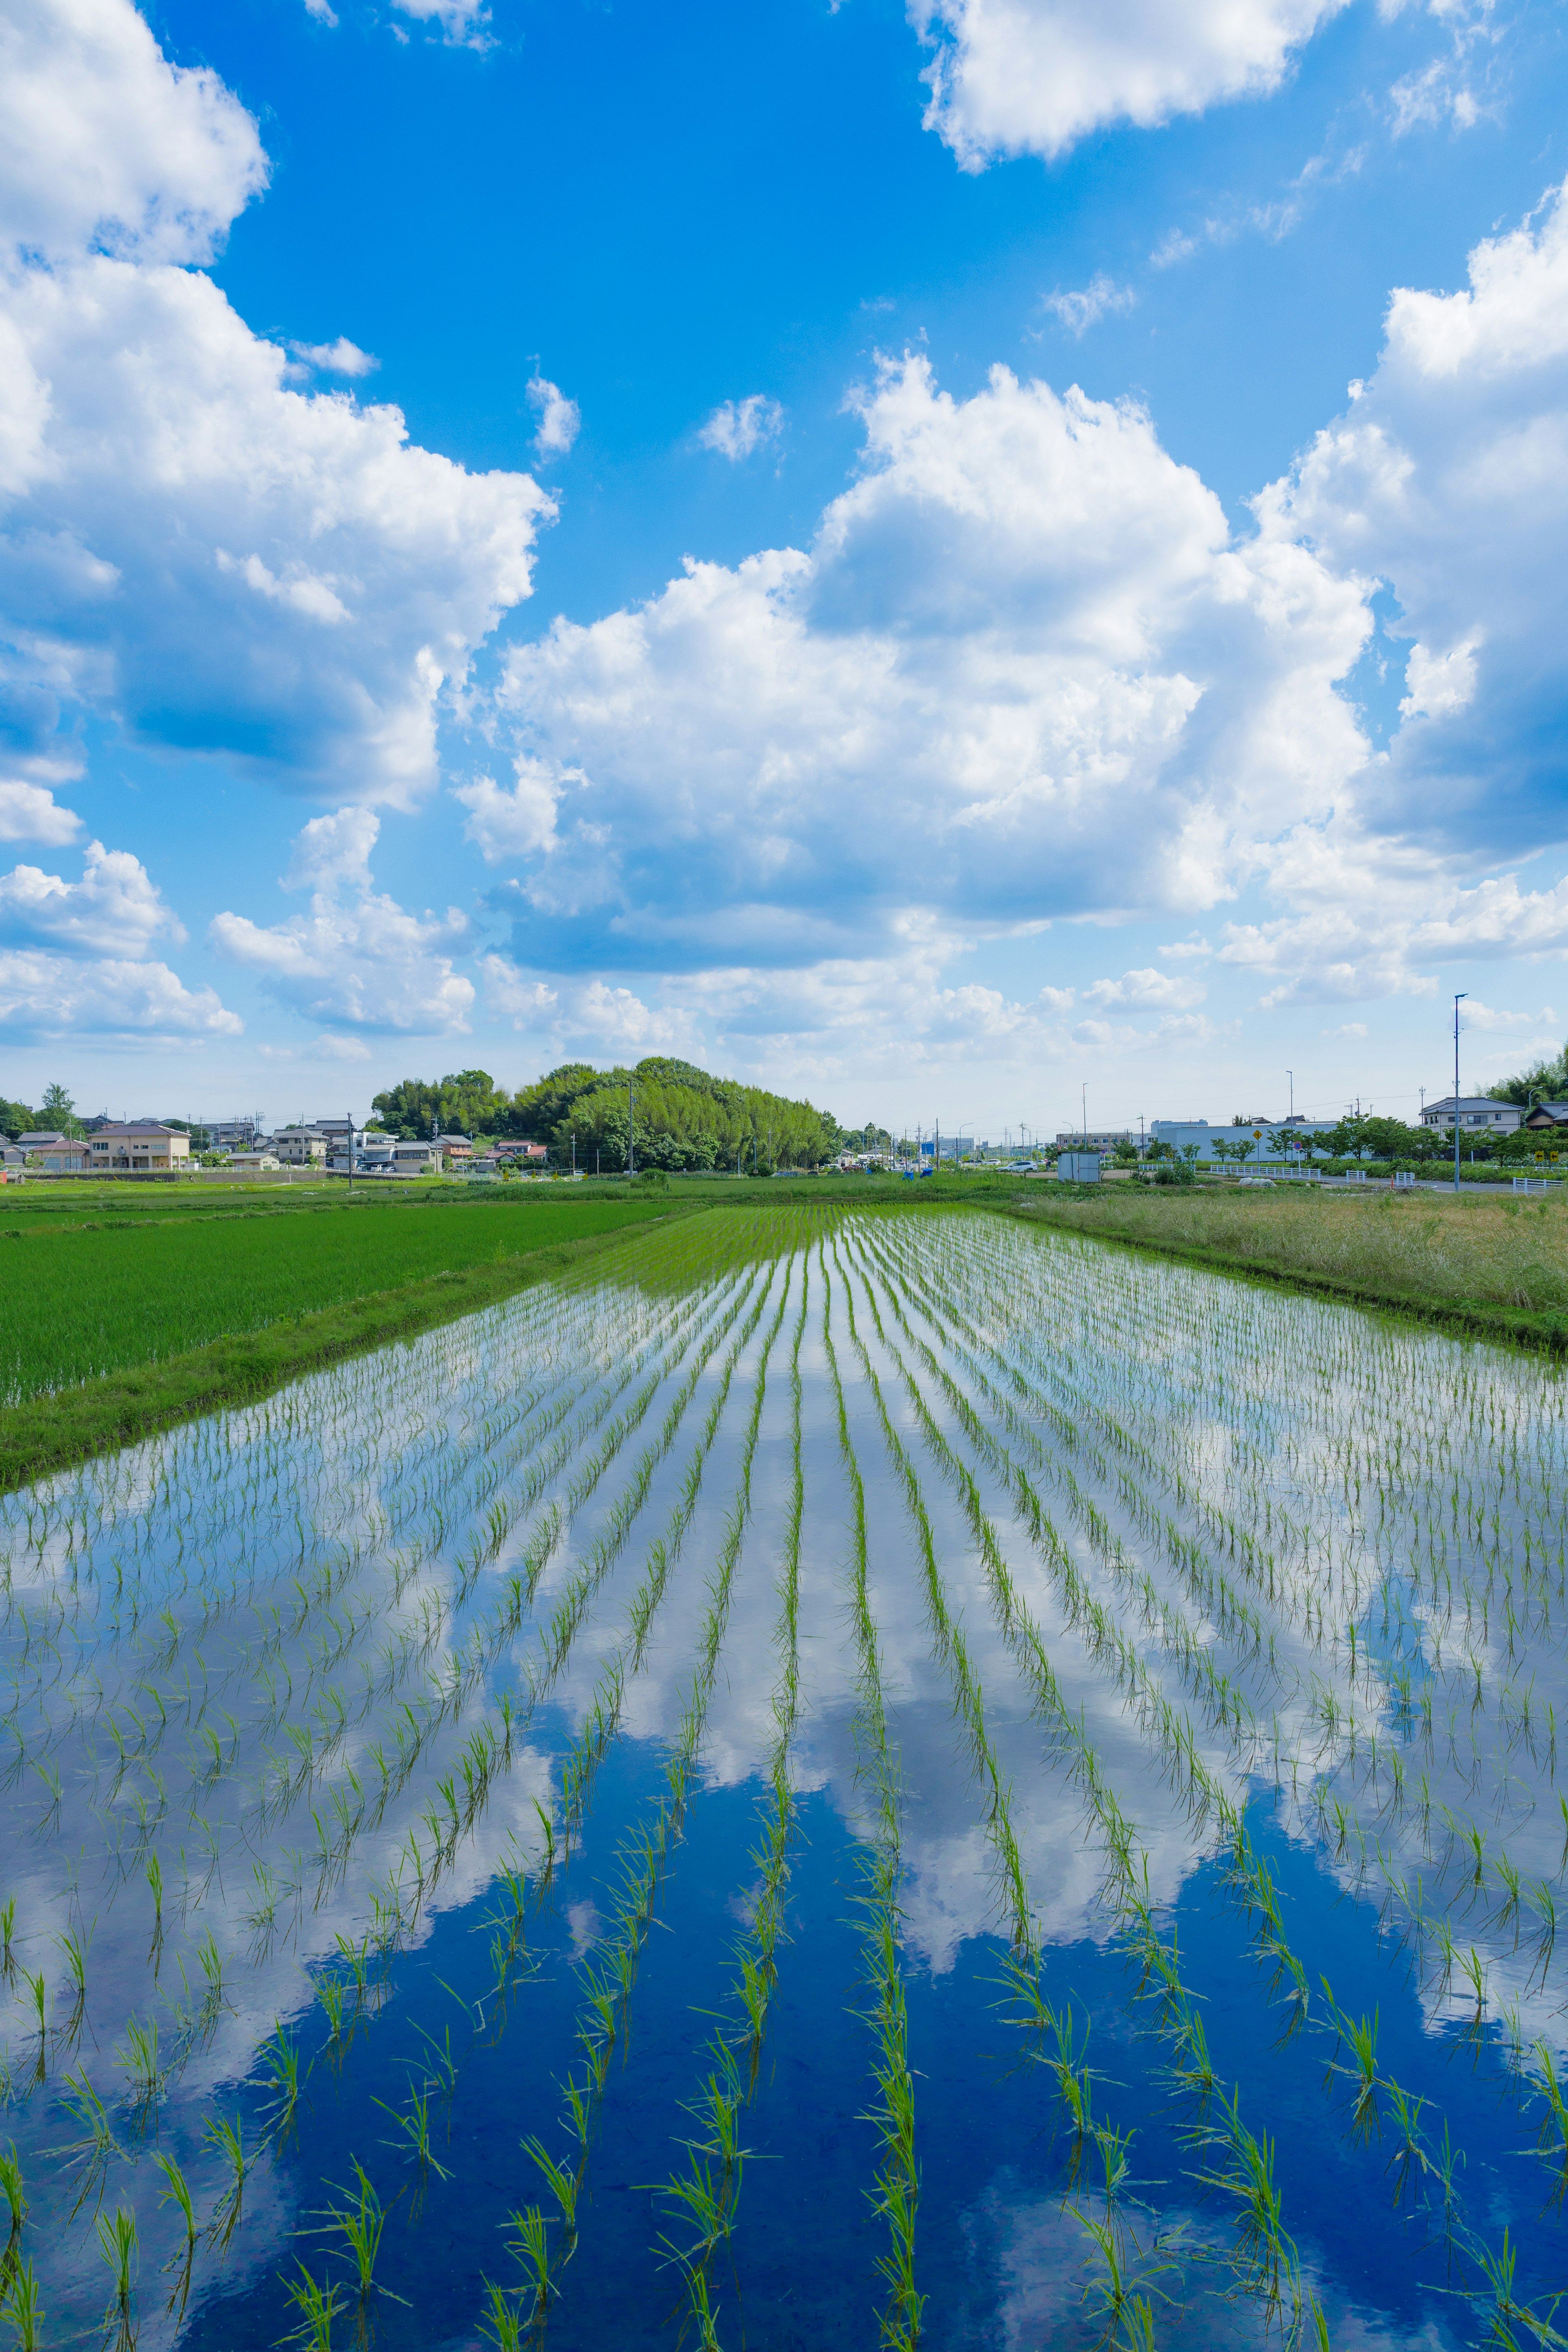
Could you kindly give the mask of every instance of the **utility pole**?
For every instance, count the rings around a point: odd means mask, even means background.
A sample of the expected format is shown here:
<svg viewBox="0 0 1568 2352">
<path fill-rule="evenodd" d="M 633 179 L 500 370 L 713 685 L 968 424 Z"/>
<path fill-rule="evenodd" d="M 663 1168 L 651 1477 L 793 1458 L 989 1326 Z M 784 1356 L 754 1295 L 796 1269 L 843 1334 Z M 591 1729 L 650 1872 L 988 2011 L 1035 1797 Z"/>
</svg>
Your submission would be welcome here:
<svg viewBox="0 0 1568 2352">
<path fill-rule="evenodd" d="M 1287 1074 L 1289 1091 L 1289 1118 L 1293 1123 L 1293 1071 L 1288 1070 Z"/>
<path fill-rule="evenodd" d="M 1460 1188 L 1459 1071 L 1460 1003 L 1468 992 L 1457 992 L 1454 998 L 1454 1101 L 1453 1106 L 1454 1168 L 1453 1186 L 1457 1196 Z"/>
<path fill-rule="evenodd" d="M 1088 1148 L 1087 1105 L 1087 1082 L 1083 1082 L 1082 1092 L 1082 1123 L 1083 1149 L 1087 1153 Z"/>
<path fill-rule="evenodd" d="M 353 1124 L 352 1110 L 348 1114 L 348 1133 L 347 1138 L 349 1192 L 352 1199 L 353 1174 Z"/>
<path fill-rule="evenodd" d="M 635 1178 L 636 1171 L 635 1150 L 635 1074 L 628 1066 L 628 1157 L 627 1163 L 628 1174 Z"/>
</svg>

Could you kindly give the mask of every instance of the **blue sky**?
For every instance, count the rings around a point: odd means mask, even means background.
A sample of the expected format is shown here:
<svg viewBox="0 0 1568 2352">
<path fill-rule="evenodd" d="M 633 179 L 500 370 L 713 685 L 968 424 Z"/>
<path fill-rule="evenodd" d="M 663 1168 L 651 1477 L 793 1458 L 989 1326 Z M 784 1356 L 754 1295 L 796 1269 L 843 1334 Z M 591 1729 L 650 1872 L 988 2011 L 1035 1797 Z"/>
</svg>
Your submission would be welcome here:
<svg viewBox="0 0 1568 2352">
<path fill-rule="evenodd" d="M 310 1112 L 476 1061 L 514 1085 L 561 1059 L 668 1050 L 867 1116 L 989 1129 L 1071 1123 L 1084 1081 L 1105 1120 L 1258 1110 L 1366 1101 L 1405 1111 L 1447 1083 L 1451 992 L 1468 991 L 1464 1080 L 1483 1084 L 1567 1030 L 1561 554 L 1568 492 L 1568 255 L 1560 7 L 1131 0 L 766 0 L 752 7 L 254 0 L 137 16 L 125 0 L 0 0 L 0 329 L 11 356 L 0 377 L 0 1092 L 33 1099 L 52 1076 L 112 1110 Z"/>
</svg>

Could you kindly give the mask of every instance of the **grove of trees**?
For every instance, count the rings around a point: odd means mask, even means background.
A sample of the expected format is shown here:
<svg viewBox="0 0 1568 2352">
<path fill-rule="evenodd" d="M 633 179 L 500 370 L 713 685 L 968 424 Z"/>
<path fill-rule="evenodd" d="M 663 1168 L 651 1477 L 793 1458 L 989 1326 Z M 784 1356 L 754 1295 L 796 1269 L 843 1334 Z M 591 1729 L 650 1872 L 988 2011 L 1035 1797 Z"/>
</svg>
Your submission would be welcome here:
<svg viewBox="0 0 1568 2352">
<path fill-rule="evenodd" d="M 830 1114 L 813 1106 L 714 1076 L 682 1060 L 650 1055 L 634 1066 L 601 1071 L 585 1063 L 567 1063 L 510 1096 L 483 1069 L 466 1070 L 432 1082 L 408 1079 L 375 1097 L 373 1107 L 384 1127 L 408 1140 L 429 1135 L 432 1126 L 478 1138 L 529 1139 L 565 1151 L 575 1146 L 578 1167 L 615 1170 L 626 1164 L 630 1099 L 635 1102 L 636 1155 L 639 1167 L 669 1171 L 818 1166 L 847 1147 L 864 1148 L 864 1130 L 847 1136 Z"/>
</svg>

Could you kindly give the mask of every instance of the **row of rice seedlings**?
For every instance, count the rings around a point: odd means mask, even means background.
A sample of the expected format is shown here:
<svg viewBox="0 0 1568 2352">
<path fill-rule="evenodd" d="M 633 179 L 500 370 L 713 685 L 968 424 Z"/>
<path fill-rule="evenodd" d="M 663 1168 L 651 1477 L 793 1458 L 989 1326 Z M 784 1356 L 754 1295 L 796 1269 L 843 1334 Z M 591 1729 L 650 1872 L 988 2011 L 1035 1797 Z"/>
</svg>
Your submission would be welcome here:
<svg viewBox="0 0 1568 2352">
<path fill-rule="evenodd" d="M 872 2075 L 878 2095 L 866 2118 L 876 2129 L 879 2159 L 870 2197 L 874 2210 L 887 2224 L 887 2247 L 877 2263 L 888 2291 L 879 2317 L 879 2341 L 900 2352 L 913 2352 L 920 2340 L 925 2300 L 916 2285 L 916 2226 L 921 2184 L 914 2143 L 914 2094 L 900 1947 L 901 1884 L 900 1802 L 897 1767 L 889 1747 L 877 1633 L 868 1605 L 865 1490 L 851 1436 L 845 1393 L 832 1338 L 833 1286 L 819 1245 L 824 1290 L 822 1338 L 837 1415 L 839 1449 L 850 1491 L 850 1612 L 858 1666 L 857 1773 L 867 1794 L 871 1821 L 862 1834 L 862 1955 L 871 2007 L 867 2018 L 877 2046 Z"/>
<path fill-rule="evenodd" d="M 790 1362 L 792 1482 L 778 1580 L 781 1607 L 775 1635 L 781 1671 L 772 1703 L 775 1734 L 768 1763 L 772 1808 L 763 1811 L 763 1842 L 750 1856 L 757 1879 L 748 1894 L 752 1916 L 736 1950 L 728 2009 L 706 2047 L 711 2064 L 701 2090 L 687 2108 L 704 2136 L 683 2140 L 687 2165 L 670 2175 L 658 2193 L 674 2223 L 696 2234 L 683 2241 L 666 2232 L 659 2244 L 681 2273 L 699 2345 L 715 2348 L 719 2343 L 710 2268 L 721 2245 L 731 2239 L 740 2199 L 744 2157 L 737 2137 L 740 2115 L 755 2093 L 769 2010 L 775 1988 L 795 1804 L 788 1771 L 799 1710 L 798 1599 L 801 1537 L 805 1505 L 800 1358 L 809 1307 L 809 1265 L 802 1263 L 800 1301 Z"/>
</svg>

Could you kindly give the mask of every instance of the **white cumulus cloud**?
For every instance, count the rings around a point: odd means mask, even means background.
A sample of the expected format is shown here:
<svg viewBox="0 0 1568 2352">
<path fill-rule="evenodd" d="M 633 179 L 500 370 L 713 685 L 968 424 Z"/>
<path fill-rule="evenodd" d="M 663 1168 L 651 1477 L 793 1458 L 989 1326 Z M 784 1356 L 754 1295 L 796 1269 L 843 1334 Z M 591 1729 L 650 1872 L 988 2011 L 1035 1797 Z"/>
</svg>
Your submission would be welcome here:
<svg viewBox="0 0 1568 2352">
<path fill-rule="evenodd" d="M 371 1031 L 437 1034 L 466 1032 L 476 994 L 472 982 L 455 970 L 452 951 L 467 944 L 469 924 L 458 908 L 416 916 L 374 889 L 368 859 L 379 833 L 379 820 L 363 807 L 350 807 L 310 822 L 297 838 L 284 887 L 310 893 L 309 912 L 267 926 L 230 910 L 218 914 L 210 926 L 211 941 L 221 952 L 258 975 L 274 999 L 311 1020 Z"/>
<path fill-rule="evenodd" d="M 1019 923 L 1059 912 L 1210 906 L 1231 891 L 1252 842 L 1332 804 L 1367 750 L 1333 681 L 1355 662 L 1368 627 L 1360 585 L 1336 579 L 1305 549 L 1277 541 L 1235 541 L 1214 494 L 1164 452 L 1142 410 L 1017 381 L 1003 368 L 968 402 L 941 393 L 925 362 L 886 369 L 862 406 L 868 446 L 863 477 L 827 509 L 810 551 L 769 550 L 732 568 L 696 562 L 650 602 L 584 627 L 565 621 L 509 656 L 500 705 L 531 778 L 510 839 L 493 785 L 468 799 L 477 838 L 519 867 L 518 954 L 527 963 L 534 918 L 570 952 L 574 917 L 596 957 L 659 966 L 807 963 L 887 940 L 922 908 L 944 924 Z"/>
<path fill-rule="evenodd" d="M 1388 835 L 1424 841 L 1430 853 L 1500 862 L 1563 840 L 1562 744 L 1568 715 L 1563 654 L 1568 602 L 1561 550 L 1568 537 L 1568 205 L 1555 187 L 1527 223 L 1479 243 L 1469 257 L 1468 286 L 1449 295 L 1403 288 L 1391 296 L 1382 359 L 1344 416 L 1321 432 L 1290 475 L 1258 501 L 1266 537 L 1310 541 L 1336 571 L 1387 581 L 1401 608 L 1400 633 L 1412 640 L 1400 728 L 1385 760 L 1362 780 L 1357 799 L 1367 825 Z"/>
<path fill-rule="evenodd" d="M 308 369 L 351 378 L 363 377 L 376 371 L 380 363 L 374 356 L 365 352 L 346 337 L 339 336 L 331 343 L 313 345 L 292 341 L 287 345 L 293 356 Z"/>
<path fill-rule="evenodd" d="M 144 955 L 156 937 L 166 934 L 178 945 L 186 935 L 138 858 L 129 853 L 109 850 L 94 840 L 85 851 L 82 878 L 75 883 L 25 863 L 0 878 L 0 937 L 14 941 L 37 941 L 69 950 L 131 960 Z"/>
<path fill-rule="evenodd" d="M 174 68 L 163 58 L 146 23 L 127 0 L 0 0 L 0 243 L 58 261 L 92 247 L 148 261 L 196 262 L 211 257 L 235 215 L 266 182 L 268 169 L 254 121 L 209 68 Z"/>
<path fill-rule="evenodd" d="M 76 960 L 45 950 L 0 951 L 0 1034 L 18 1042 L 79 1035 L 180 1040 L 237 1035 L 244 1025 L 209 986 L 189 991 L 168 966 L 156 961 Z"/>
<path fill-rule="evenodd" d="M 780 432 L 784 411 L 777 402 L 761 394 L 745 396 L 740 402 L 726 401 L 711 413 L 698 433 L 699 443 L 736 464 Z"/>
<path fill-rule="evenodd" d="M 1058 290 L 1044 299 L 1043 307 L 1056 316 L 1062 325 L 1080 340 L 1089 328 L 1104 316 L 1123 314 L 1134 307 L 1137 296 L 1130 286 L 1120 286 L 1104 272 L 1096 272 L 1086 288 L 1074 290 Z"/>
<path fill-rule="evenodd" d="M 1224 100 L 1264 94 L 1278 88 L 1300 47 L 1347 0 L 1187 0 L 1178 7 L 1164 0 L 910 0 L 911 20 L 936 53 L 924 76 L 931 92 L 926 118 L 968 169 L 978 169 L 994 157 L 1026 153 L 1053 157 L 1100 126 L 1123 121 L 1149 128 Z"/>
<path fill-rule="evenodd" d="M 535 446 L 542 457 L 565 455 L 577 438 L 581 422 L 579 404 L 565 396 L 555 384 L 535 374 L 527 386 L 527 397 L 541 419 L 535 435 Z"/>
<path fill-rule="evenodd" d="M 72 841 L 81 830 L 81 821 L 73 812 L 58 805 L 49 788 L 22 778 L 0 778 L 0 841 L 34 842 L 56 847 Z"/>
<path fill-rule="evenodd" d="M 291 789 L 405 802 L 434 781 L 437 701 L 465 680 L 474 651 L 508 609 L 530 592 L 532 541 L 552 503 L 526 474 L 476 475 L 410 443 L 400 411 L 338 391 L 297 390 L 298 361 L 251 332 L 211 279 L 195 269 L 266 174 L 254 123 L 210 72 L 171 68 L 129 0 L 0 0 L 0 720 L 26 771 L 62 758 L 83 712 L 111 713 L 143 740 L 183 752 L 221 754 Z M 342 374 L 363 374 L 369 357 L 342 339 L 310 350 L 312 363 Z"/>
</svg>

